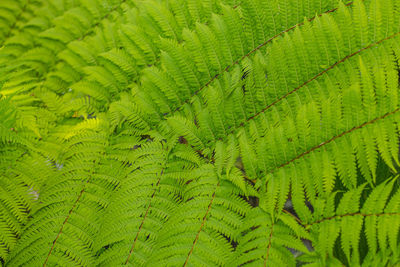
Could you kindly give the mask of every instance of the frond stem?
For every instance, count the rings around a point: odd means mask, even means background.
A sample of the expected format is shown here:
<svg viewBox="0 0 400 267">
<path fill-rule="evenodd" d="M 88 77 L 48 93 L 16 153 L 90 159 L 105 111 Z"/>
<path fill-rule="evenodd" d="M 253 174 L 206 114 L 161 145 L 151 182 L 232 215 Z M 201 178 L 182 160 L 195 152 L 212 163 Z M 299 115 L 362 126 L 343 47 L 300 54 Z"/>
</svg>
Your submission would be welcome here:
<svg viewBox="0 0 400 267">
<path fill-rule="evenodd" d="M 157 182 L 156 187 L 153 192 L 150 199 L 149 204 L 147 208 L 144 216 L 139 227 L 139 229 L 136 235 L 133 243 L 128 256 L 125 262 L 125 265 L 127 265 L 129 261 L 134 249 L 140 233 L 143 227 L 145 221 L 147 217 L 149 211 L 151 207 L 151 203 L 154 197 L 161 180 L 161 176 L 163 175 L 163 171 L 165 170 L 162 170 L 160 176 L 160 177 Z"/>
<path fill-rule="evenodd" d="M 211 209 L 216 193 L 216 189 L 213 193 L 211 200 L 208 206 L 208 208 L 204 216 L 203 217 L 202 222 L 197 234 L 196 235 L 195 239 L 191 248 L 183 265 L 183 267 L 185 267 L 187 264 L 190 257 L 193 252 L 194 248 L 197 243 L 199 239 L 200 234 L 204 226 L 208 215 Z M 217 187 L 217 189 L 220 184 L 220 182 L 218 182 Z"/>
<path fill-rule="evenodd" d="M 399 35 L 400 33 L 400 32 L 398 32 L 394 34 L 371 44 L 351 54 L 336 62 L 335 63 L 316 75 L 302 84 L 278 99 L 263 109 L 247 119 L 246 122 L 247 122 L 254 119 L 255 118 L 259 115 L 289 96 L 316 79 L 331 70 L 338 65 L 345 62 L 346 61 L 356 55 L 383 42 L 393 38 Z M 243 122 L 242 125 L 243 127 Z"/>
<path fill-rule="evenodd" d="M 194 93 L 192 97 L 193 97 L 200 93 L 203 89 L 207 87 L 215 80 L 220 77 L 223 73 L 227 72 L 234 66 L 238 64 L 243 60 L 253 54 L 260 49 L 277 38 L 292 30 L 305 24 L 304 22 L 293 25 L 292 27 L 291 27 L 281 32 L 270 38 L 263 43 L 259 45 L 240 58 L 238 59 L 230 65 L 227 66 L 222 72 L 218 73 L 214 76 L 206 83 Z M 326 14 L 332 13 L 338 10 L 338 8 L 334 8 L 318 15 L 306 20 L 310 22 L 314 20 L 318 17 L 320 17 Z M 190 101 L 190 99 L 185 100 L 182 105 L 175 110 L 176 111 L 183 107 L 182 106 Z M 353 1 L 348 3 L 347 2 L 346 6 L 349 6 L 353 4 Z"/>
<path fill-rule="evenodd" d="M 268 266 L 267 265 L 267 261 L 269 256 L 270 250 L 272 243 L 272 239 L 274 224 L 272 224 L 271 226 L 270 235 L 269 233 L 268 243 L 266 255 L 264 262 L 264 267 Z"/>
<path fill-rule="evenodd" d="M 306 227 L 307 227 L 311 226 L 315 224 L 321 223 L 325 221 L 332 220 L 337 218 L 341 218 L 351 216 L 360 216 L 364 217 L 377 216 L 381 216 L 390 215 L 388 216 L 400 215 L 400 213 L 386 213 L 384 212 L 376 214 L 363 214 L 359 212 L 355 212 L 357 213 L 352 213 L 340 215 L 337 215 L 326 218 L 324 218 L 308 224 L 301 224 Z"/>
<path fill-rule="evenodd" d="M 282 211 L 287 214 L 294 218 L 299 224 L 303 225 L 302 221 L 296 216 L 292 213 L 285 209 L 282 210 Z"/>
<path fill-rule="evenodd" d="M 85 191 L 85 188 L 83 188 L 80 192 L 79 196 L 78 197 L 74 203 L 72 207 L 69 211 L 67 216 L 64 221 L 56 237 L 46 258 L 44 264 L 43 262 L 43 267 L 45 267 L 46 266 L 50 256 L 62 232 L 64 227 L 68 221 L 71 215 L 78 203 L 82 196 Z M 88 180 L 85 182 L 87 183 L 90 181 Z"/>
<path fill-rule="evenodd" d="M 304 152 L 296 157 L 285 163 L 284 163 L 270 172 L 268 173 L 273 173 L 281 168 L 286 166 L 318 149 L 324 146 L 325 145 L 330 143 L 343 136 L 368 125 L 376 122 L 396 113 L 400 110 L 400 108 L 398 108 L 393 111 L 385 114 L 381 116 L 370 121 L 368 121 L 351 129 L 341 133 L 341 134 L 337 135 L 326 141 L 325 141 L 318 145 Z"/>
</svg>

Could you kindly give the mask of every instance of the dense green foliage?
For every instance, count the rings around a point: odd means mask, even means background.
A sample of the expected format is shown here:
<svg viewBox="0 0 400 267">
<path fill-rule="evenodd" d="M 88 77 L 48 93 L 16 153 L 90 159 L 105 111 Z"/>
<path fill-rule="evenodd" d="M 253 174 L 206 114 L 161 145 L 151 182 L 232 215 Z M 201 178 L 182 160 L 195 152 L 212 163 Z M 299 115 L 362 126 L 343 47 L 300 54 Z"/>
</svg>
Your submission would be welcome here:
<svg viewBox="0 0 400 267">
<path fill-rule="evenodd" d="M 399 169 L 400 100 L 399 96 L 400 24 L 400 0 L 241 0 L 1 0 L 0 6 L 0 260 L 4 266 L 298 266 L 396 266 L 400 264 L 400 194 Z"/>
</svg>

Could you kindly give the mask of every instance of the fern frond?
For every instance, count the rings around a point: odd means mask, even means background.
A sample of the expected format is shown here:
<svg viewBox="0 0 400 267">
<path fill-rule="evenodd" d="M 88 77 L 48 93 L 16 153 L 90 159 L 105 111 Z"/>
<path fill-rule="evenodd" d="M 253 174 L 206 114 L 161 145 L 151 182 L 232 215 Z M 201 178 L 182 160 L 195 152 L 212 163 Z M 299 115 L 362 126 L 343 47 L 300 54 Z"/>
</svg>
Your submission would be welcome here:
<svg viewBox="0 0 400 267">
<path fill-rule="evenodd" d="M 315 0 L 205 0 L 134 1 L 128 0 L 34 0 L 6 1 L 0 7 L 0 112 L 0 261 L 8 266 L 64 265 L 219 266 L 229 265 L 276 266 L 359 266 L 395 265 L 399 263 L 399 198 L 397 176 L 399 169 L 399 121 L 400 3 L 392 0 L 319 1 Z"/>
<path fill-rule="evenodd" d="M 131 171 L 120 185 L 119 189 L 113 197 L 109 210 L 106 214 L 99 241 L 98 264 L 102 266 L 107 266 L 119 264 L 133 264 L 146 265 L 150 258 L 155 241 L 164 224 L 172 214 L 179 202 L 179 179 L 196 165 L 186 162 L 170 161 L 168 157 L 174 158 L 175 151 L 169 151 L 166 146 L 156 142 L 141 143 L 131 154 L 130 159 L 132 163 Z"/>
<path fill-rule="evenodd" d="M 182 204 L 177 207 L 160 233 L 149 264 L 156 265 L 174 266 L 178 264 L 189 265 L 223 265 L 228 259 L 232 242 L 236 242 L 238 238 L 238 230 L 243 222 L 243 217 L 250 211 L 250 206 L 238 194 L 247 194 L 246 186 L 236 186 L 232 178 L 234 174 L 232 170 L 234 162 L 225 156 L 226 149 L 237 149 L 232 143 L 233 147 L 218 150 L 219 155 L 216 155 L 216 167 L 212 164 L 204 164 L 192 171 L 192 175 L 185 177 L 185 186 L 182 195 Z"/>
<path fill-rule="evenodd" d="M 325 204 L 319 203 L 314 206 L 314 215 L 312 220 L 306 226 L 312 237 L 313 243 L 315 250 L 313 257 L 317 257 L 322 264 L 339 255 L 333 253 L 336 239 L 340 238 L 340 247 L 343 251 L 345 258 L 339 258 L 343 263 L 351 265 L 357 265 L 362 264 L 368 266 L 372 264 L 371 255 L 377 255 L 377 262 L 382 261 L 393 264 L 399 261 L 398 247 L 399 245 L 398 235 L 400 228 L 398 216 L 400 216 L 398 207 L 399 203 L 399 194 L 397 185 L 393 188 L 396 177 L 389 182 L 380 184 L 366 195 L 361 193 L 367 189 L 362 186 L 354 190 L 348 191 L 342 195 L 339 204 L 335 209 L 333 200 L 326 200 Z M 367 251 L 360 242 L 366 242 L 368 246 Z M 390 227 L 381 227 L 384 225 L 390 225 Z M 383 259 L 381 255 L 385 255 Z"/>
<path fill-rule="evenodd" d="M 296 260 L 293 256 L 292 252 L 287 248 L 290 248 L 307 255 L 308 251 L 301 238 L 307 239 L 312 236 L 303 229 L 290 215 L 282 214 L 279 218 L 275 218 L 260 208 L 254 208 L 249 214 L 245 226 L 241 230 L 243 236 L 239 239 L 239 244 L 236 250 L 232 255 L 229 263 L 239 266 L 296 266 Z"/>
<path fill-rule="evenodd" d="M 39 198 L 40 203 L 33 213 L 34 219 L 29 221 L 20 240 L 21 244 L 7 260 L 9 265 L 44 265 L 57 263 L 69 264 L 76 263 L 88 265 L 93 261 L 93 252 L 91 253 L 91 244 L 98 228 L 95 223 L 100 210 L 107 206 L 107 195 L 110 190 L 106 189 L 110 182 L 103 178 L 102 173 L 113 166 L 102 162 L 106 142 L 104 133 L 100 132 L 101 128 L 104 132 L 104 125 L 100 123 L 84 122 L 75 126 L 69 134 L 60 135 L 59 141 L 64 142 L 65 147 L 58 157 L 60 169 L 56 174 L 45 182 L 45 189 L 41 190 Z"/>
</svg>

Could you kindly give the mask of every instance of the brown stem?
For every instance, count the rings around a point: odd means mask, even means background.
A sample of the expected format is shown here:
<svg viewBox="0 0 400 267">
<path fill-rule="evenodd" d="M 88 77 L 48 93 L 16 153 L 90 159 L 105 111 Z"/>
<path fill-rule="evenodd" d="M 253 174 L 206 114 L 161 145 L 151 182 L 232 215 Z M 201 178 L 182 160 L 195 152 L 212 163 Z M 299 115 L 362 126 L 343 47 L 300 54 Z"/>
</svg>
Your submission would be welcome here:
<svg viewBox="0 0 400 267">
<path fill-rule="evenodd" d="M 391 39 L 399 35 L 400 31 L 396 33 L 383 39 L 373 43 L 351 54 L 336 62 L 323 71 L 319 73 L 299 86 L 294 89 L 278 99 L 257 113 L 246 120 L 246 122 L 250 121 L 276 104 L 287 97 L 306 85 L 315 80 L 319 77 L 331 70 L 338 65 L 346 61 L 356 55 L 383 42 L 387 40 Z M 243 127 L 243 122 L 242 125 Z"/>
<path fill-rule="evenodd" d="M 385 114 L 384 115 L 367 122 L 366 122 L 342 133 L 316 146 L 304 152 L 296 157 L 285 163 L 284 163 L 270 172 L 268 173 L 273 173 L 281 168 L 286 166 L 291 163 L 316 150 L 327 144 L 328 144 L 343 136 L 368 125 L 376 122 L 396 113 L 400 110 L 400 108 L 398 108 L 393 111 Z"/>
<path fill-rule="evenodd" d="M 299 224 L 303 225 L 302 221 L 292 213 L 288 211 L 285 209 L 283 209 L 283 212 L 289 215 L 295 219 Z"/>
<path fill-rule="evenodd" d="M 363 214 L 359 212 L 355 213 L 352 213 L 340 215 L 337 215 L 326 218 L 324 218 L 308 224 L 303 224 L 303 226 L 307 227 L 316 224 L 321 223 L 325 221 L 332 220 L 337 218 L 341 218 L 351 216 L 360 216 L 364 217 L 377 216 L 381 216 L 390 215 L 388 216 L 400 215 L 400 213 L 387 213 L 369 214 Z"/>
<path fill-rule="evenodd" d="M 208 86 L 215 80 L 224 73 L 228 71 L 234 66 L 238 64 L 244 59 L 255 53 L 255 52 L 259 50 L 263 47 L 277 38 L 294 29 L 303 25 L 304 25 L 304 22 L 295 25 L 277 34 L 256 47 L 240 58 L 238 59 L 230 65 L 227 66 L 222 72 L 218 73 L 214 76 L 205 84 L 199 89 L 196 91 L 192 97 L 197 95 L 201 91 Z M 319 14 L 307 20 L 310 22 L 323 15 L 335 12 L 339 8 L 336 8 L 329 10 L 321 14 Z M 182 106 L 190 101 L 190 99 L 187 99 L 187 100 L 183 102 L 181 106 L 176 109 L 175 111 L 177 111 L 182 108 Z M 354 1 L 347 3 L 346 6 L 350 6 L 353 2 Z"/>
<path fill-rule="evenodd" d="M 193 252 L 195 246 L 199 239 L 199 236 L 204 226 L 209 212 L 210 212 L 213 202 L 215 198 L 216 193 L 216 189 L 213 193 L 211 200 L 208 206 L 208 208 L 205 215 L 204 215 L 201 226 L 200 227 L 197 234 L 196 235 L 195 240 L 194 240 L 191 248 L 188 254 L 183 266 L 185 267 L 187 264 L 191 255 Z M 220 184 L 218 181 L 217 188 Z"/>
<path fill-rule="evenodd" d="M 149 211 L 151 207 L 151 203 L 154 197 L 155 197 L 156 189 L 160 183 L 161 179 L 161 176 L 160 177 L 157 182 L 156 187 L 153 192 L 150 199 L 149 204 L 147 208 L 144 216 L 139 227 L 139 229 L 136 235 L 133 243 L 128 256 L 125 262 L 125 265 L 127 265 L 129 261 L 134 249 L 140 233 L 143 227 L 145 221 L 147 217 Z M 162 169 L 161 174 L 162 175 L 163 174 L 163 170 Z"/>
<path fill-rule="evenodd" d="M 74 203 L 72 207 L 69 211 L 67 216 L 64 221 L 56 237 L 46 258 L 44 264 L 43 262 L 43 267 L 45 267 L 46 266 L 50 256 L 62 232 L 64 227 L 69 219 L 77 204 L 81 198 L 85 190 L 84 187 L 80 192 L 79 196 L 78 197 Z M 88 179 L 86 183 L 90 182 L 89 181 Z"/>
<path fill-rule="evenodd" d="M 264 267 L 268 266 L 267 265 L 267 261 L 269 257 L 270 249 L 272 245 L 272 240 L 273 230 L 274 224 L 271 225 L 271 230 L 269 235 L 268 242 L 267 250 L 266 255 L 264 262 Z"/>
</svg>

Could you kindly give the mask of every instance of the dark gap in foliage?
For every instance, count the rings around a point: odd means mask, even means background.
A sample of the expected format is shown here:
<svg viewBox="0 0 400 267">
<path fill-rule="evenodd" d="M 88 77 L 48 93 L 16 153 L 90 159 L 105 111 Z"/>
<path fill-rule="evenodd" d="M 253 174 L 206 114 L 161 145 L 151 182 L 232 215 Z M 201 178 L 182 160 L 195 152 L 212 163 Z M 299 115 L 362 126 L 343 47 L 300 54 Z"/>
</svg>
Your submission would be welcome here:
<svg viewBox="0 0 400 267">
<path fill-rule="evenodd" d="M 183 136 L 179 136 L 179 139 L 178 140 L 180 144 L 188 144 L 188 142 Z"/>
<path fill-rule="evenodd" d="M 334 245 L 334 249 L 333 253 L 336 258 L 340 260 L 341 263 L 345 266 L 349 266 L 349 263 L 343 250 L 341 244 L 340 240 L 341 240 L 343 232 L 336 238 Z"/>
<path fill-rule="evenodd" d="M 247 79 L 246 78 L 250 72 L 250 70 L 246 69 L 246 67 L 242 69 L 242 75 L 241 80 Z"/>
<path fill-rule="evenodd" d="M 245 178 L 246 178 L 246 182 L 252 186 L 256 185 L 255 184 L 252 180 L 248 179 L 247 175 L 246 174 L 242 160 L 243 159 L 239 156 L 236 160 L 235 167 L 239 169 L 242 173 Z M 259 205 L 259 198 L 255 196 L 248 196 L 248 197 L 240 195 L 242 196 L 239 196 L 243 199 L 253 207 L 258 207 Z"/>
<path fill-rule="evenodd" d="M 360 260 L 362 263 L 367 254 L 369 249 L 368 247 L 367 238 L 365 234 L 365 223 L 363 223 L 361 230 L 360 240 L 359 245 Z"/>
<path fill-rule="evenodd" d="M 288 212 L 297 218 L 300 219 L 294 208 L 292 201 L 290 196 L 289 196 L 284 206 L 284 210 Z M 312 214 L 314 211 L 314 209 L 312 205 L 309 201 L 307 201 L 306 199 L 305 204 Z"/>
<path fill-rule="evenodd" d="M 259 205 L 259 198 L 254 196 L 249 196 L 247 200 L 248 203 L 253 207 L 258 207 Z"/>
<path fill-rule="evenodd" d="M 229 243 L 230 243 L 233 249 L 236 250 L 236 248 L 238 244 L 238 242 L 225 235 L 221 233 L 221 237 L 222 235 L 228 242 Z"/>
<path fill-rule="evenodd" d="M 248 76 L 250 72 L 250 70 L 247 70 L 246 67 L 242 69 L 242 74 L 241 79 L 242 81 L 246 79 Z M 243 83 L 242 88 L 243 93 L 246 93 L 245 83 L 244 85 Z"/>
<path fill-rule="evenodd" d="M 148 142 L 152 141 L 155 139 L 149 135 L 141 135 L 141 140 L 146 140 Z"/>
</svg>

